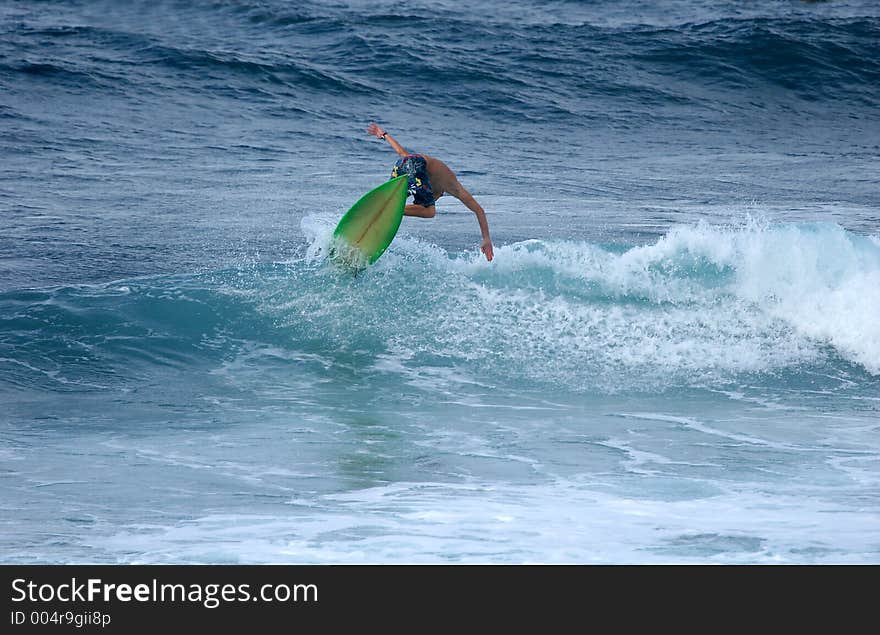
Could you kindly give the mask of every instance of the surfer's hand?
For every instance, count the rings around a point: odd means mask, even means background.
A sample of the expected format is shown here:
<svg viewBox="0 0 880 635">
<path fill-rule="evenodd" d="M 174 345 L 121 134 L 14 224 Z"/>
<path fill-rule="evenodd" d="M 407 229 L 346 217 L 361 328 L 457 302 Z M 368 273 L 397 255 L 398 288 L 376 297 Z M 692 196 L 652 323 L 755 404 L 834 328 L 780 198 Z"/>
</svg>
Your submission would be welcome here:
<svg viewBox="0 0 880 635">
<path fill-rule="evenodd" d="M 371 122 L 367 129 L 368 134 L 374 135 L 380 139 L 386 133 L 383 129 L 374 122 Z"/>
<path fill-rule="evenodd" d="M 483 240 L 480 248 L 483 253 L 488 261 L 492 261 L 494 256 L 493 246 L 491 240 L 487 238 Z"/>
</svg>

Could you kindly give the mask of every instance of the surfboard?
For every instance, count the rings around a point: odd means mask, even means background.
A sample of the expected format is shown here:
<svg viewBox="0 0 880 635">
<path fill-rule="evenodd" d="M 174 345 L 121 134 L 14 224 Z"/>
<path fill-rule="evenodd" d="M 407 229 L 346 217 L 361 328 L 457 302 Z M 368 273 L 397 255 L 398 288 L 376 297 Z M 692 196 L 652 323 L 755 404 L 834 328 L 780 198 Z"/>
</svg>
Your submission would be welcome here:
<svg viewBox="0 0 880 635">
<path fill-rule="evenodd" d="M 383 254 L 394 238 L 402 220 L 408 189 L 408 176 L 404 174 L 380 185 L 362 196 L 342 217 L 334 231 L 330 255 L 330 259 L 336 263 L 352 269 L 361 269 L 374 262 Z"/>
</svg>

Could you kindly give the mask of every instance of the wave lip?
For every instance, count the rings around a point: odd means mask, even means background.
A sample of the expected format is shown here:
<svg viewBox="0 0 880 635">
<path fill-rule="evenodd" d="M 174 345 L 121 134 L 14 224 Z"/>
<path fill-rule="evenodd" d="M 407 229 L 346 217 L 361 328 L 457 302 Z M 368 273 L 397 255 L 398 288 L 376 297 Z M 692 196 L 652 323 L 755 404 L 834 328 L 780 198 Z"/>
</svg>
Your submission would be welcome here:
<svg viewBox="0 0 880 635">
<path fill-rule="evenodd" d="M 871 239 L 848 233 L 836 224 L 815 224 L 784 227 L 756 236 L 747 235 L 737 242 L 734 254 L 739 258 L 737 292 L 742 297 L 765 306 L 770 314 L 787 322 L 801 335 L 829 343 L 844 357 L 860 365 L 873 375 L 880 374 L 880 253 L 880 247 Z"/>
</svg>

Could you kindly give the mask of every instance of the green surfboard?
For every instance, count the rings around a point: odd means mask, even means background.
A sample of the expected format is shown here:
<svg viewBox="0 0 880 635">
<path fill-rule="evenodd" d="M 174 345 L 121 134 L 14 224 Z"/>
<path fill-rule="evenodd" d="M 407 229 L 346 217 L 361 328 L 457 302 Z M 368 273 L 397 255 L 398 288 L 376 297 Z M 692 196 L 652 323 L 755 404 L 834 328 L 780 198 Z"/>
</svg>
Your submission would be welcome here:
<svg viewBox="0 0 880 635">
<path fill-rule="evenodd" d="M 396 235 L 402 219 L 408 191 L 408 175 L 403 175 L 392 179 L 373 189 L 358 200 L 340 220 L 333 234 L 333 242 L 330 252 L 331 260 L 341 265 L 354 269 L 361 269 L 375 262 L 385 251 Z"/>
</svg>

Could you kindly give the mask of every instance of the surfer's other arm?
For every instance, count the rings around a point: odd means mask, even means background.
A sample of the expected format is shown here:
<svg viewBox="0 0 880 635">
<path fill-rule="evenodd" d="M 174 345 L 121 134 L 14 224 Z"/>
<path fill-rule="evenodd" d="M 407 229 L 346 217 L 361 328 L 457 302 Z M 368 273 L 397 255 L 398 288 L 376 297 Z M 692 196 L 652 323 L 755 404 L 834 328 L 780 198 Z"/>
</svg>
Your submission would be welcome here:
<svg viewBox="0 0 880 635">
<path fill-rule="evenodd" d="M 456 180 L 449 188 L 448 192 L 457 198 L 476 215 L 482 236 L 481 250 L 488 261 L 492 261 L 494 256 L 494 252 L 485 211 L 469 192 Z"/>
<path fill-rule="evenodd" d="M 397 154 L 402 157 L 406 157 L 408 153 L 394 138 L 374 122 L 371 122 L 367 129 L 367 133 L 374 135 L 380 140 L 385 139 Z"/>
</svg>

